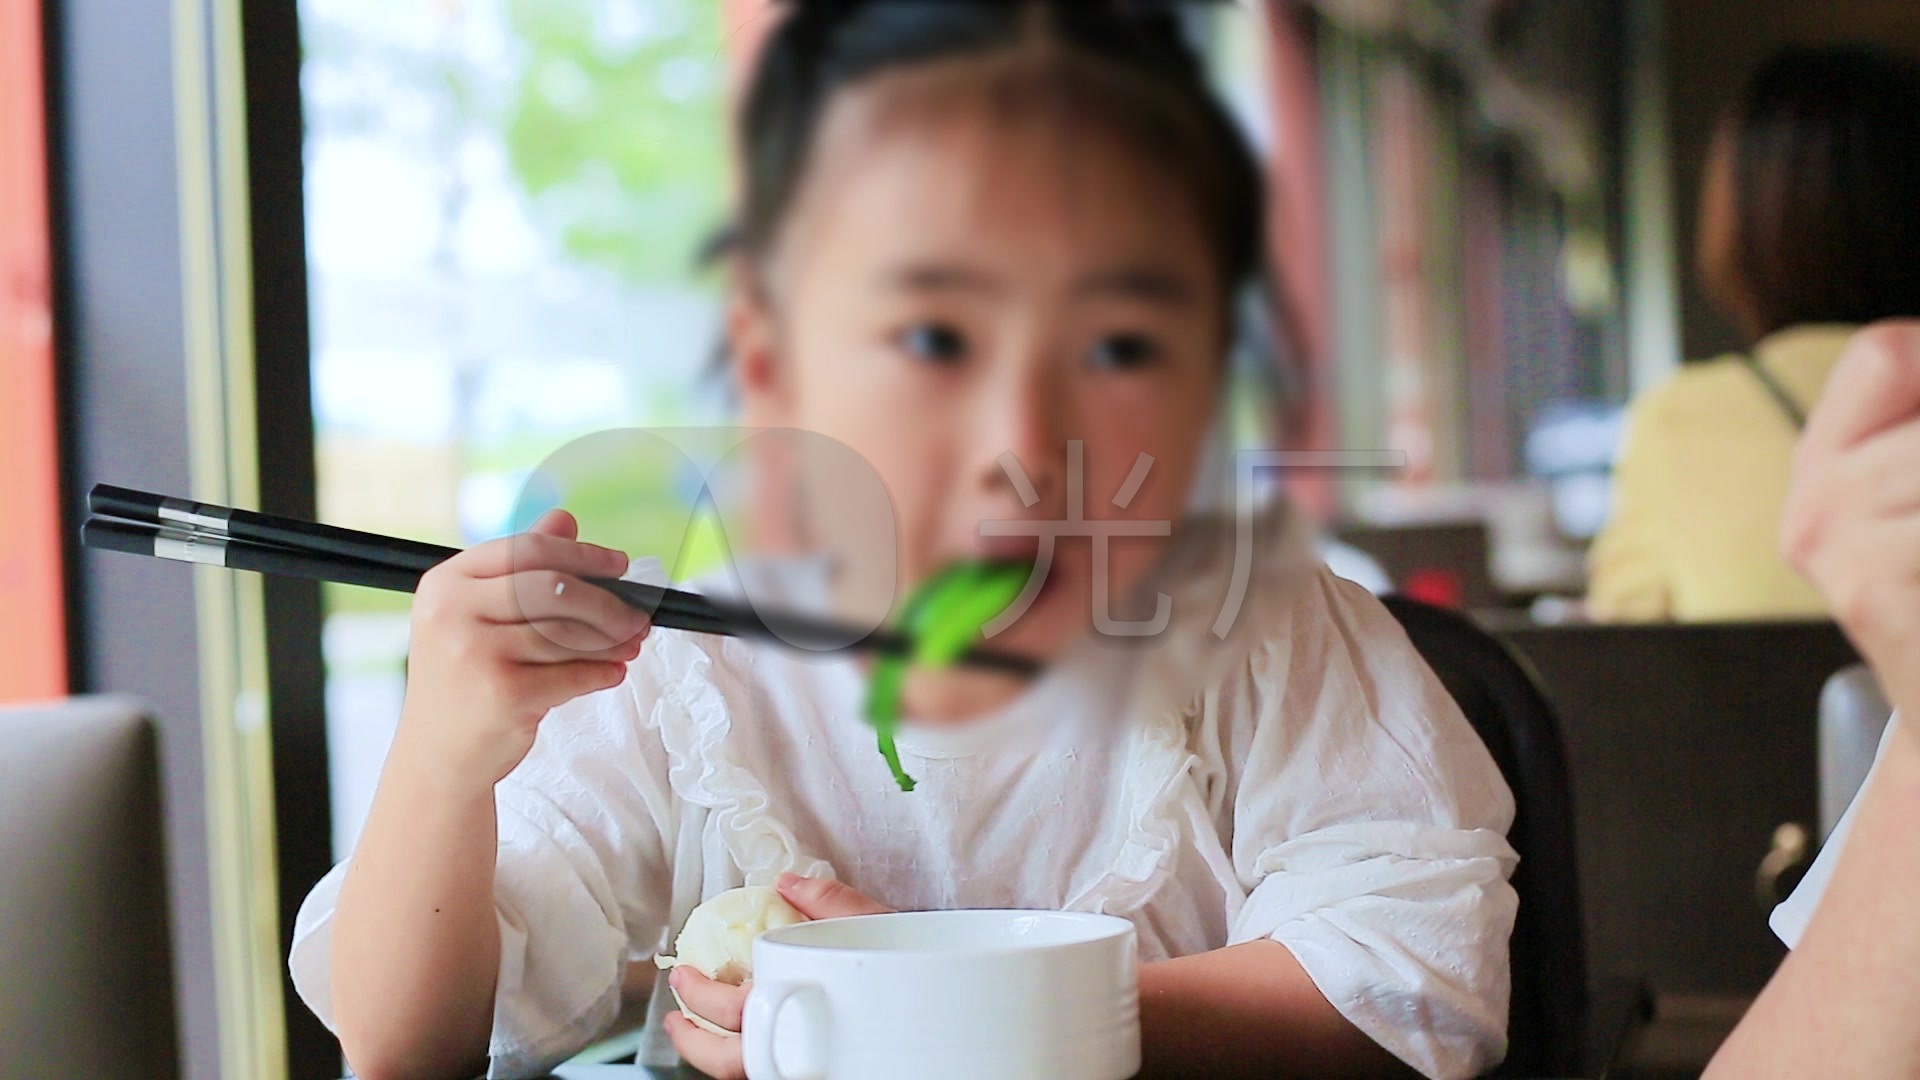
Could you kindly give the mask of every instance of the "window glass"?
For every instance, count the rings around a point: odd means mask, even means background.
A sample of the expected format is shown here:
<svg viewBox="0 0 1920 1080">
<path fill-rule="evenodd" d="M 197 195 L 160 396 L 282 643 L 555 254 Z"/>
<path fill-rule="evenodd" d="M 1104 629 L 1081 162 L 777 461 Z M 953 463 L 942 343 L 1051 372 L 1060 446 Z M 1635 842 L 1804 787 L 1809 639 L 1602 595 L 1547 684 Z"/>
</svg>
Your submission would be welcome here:
<svg viewBox="0 0 1920 1080">
<path fill-rule="evenodd" d="M 453 0 L 397 5 L 376 0 L 300 0 L 319 514 L 328 522 L 462 547 L 512 531 L 531 508 L 520 496 L 525 479 L 551 451 L 585 434 L 621 426 L 675 426 L 705 422 L 719 411 L 700 378 L 716 340 L 716 284 L 694 265 L 702 240 L 722 220 L 727 190 L 724 37 L 719 6 L 711 0 Z M 407 630 L 407 596 L 329 587 L 325 645 L 336 851 L 344 854 L 357 834 L 400 709 Z M 678 566 L 692 573 L 711 548 Z"/>
</svg>

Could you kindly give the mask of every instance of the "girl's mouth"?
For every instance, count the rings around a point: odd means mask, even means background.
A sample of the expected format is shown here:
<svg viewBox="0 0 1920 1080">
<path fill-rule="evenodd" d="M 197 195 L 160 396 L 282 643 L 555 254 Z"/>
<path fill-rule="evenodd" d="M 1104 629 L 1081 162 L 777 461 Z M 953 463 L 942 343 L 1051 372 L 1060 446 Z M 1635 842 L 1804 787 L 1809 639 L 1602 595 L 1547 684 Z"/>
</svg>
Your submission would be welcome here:
<svg viewBox="0 0 1920 1080">
<path fill-rule="evenodd" d="M 1057 543 L 1043 546 L 1044 542 L 1039 536 L 978 537 L 964 554 L 955 553 L 955 561 L 975 561 L 1000 569 L 1017 569 L 1025 575 L 1030 586 L 1037 577 L 1040 584 L 1029 602 L 1037 602 L 1053 595 L 1065 586 L 1068 568 L 1062 559 Z"/>
<path fill-rule="evenodd" d="M 1061 569 L 1057 564 L 1042 566 L 1034 553 L 1030 552 L 1022 555 L 990 554 L 984 557 L 982 561 L 999 568 L 1017 569 L 1026 574 L 1030 583 L 1036 577 L 1040 578 L 1039 588 L 1034 594 L 1035 600 L 1048 596 L 1059 588 L 1062 575 Z"/>
</svg>

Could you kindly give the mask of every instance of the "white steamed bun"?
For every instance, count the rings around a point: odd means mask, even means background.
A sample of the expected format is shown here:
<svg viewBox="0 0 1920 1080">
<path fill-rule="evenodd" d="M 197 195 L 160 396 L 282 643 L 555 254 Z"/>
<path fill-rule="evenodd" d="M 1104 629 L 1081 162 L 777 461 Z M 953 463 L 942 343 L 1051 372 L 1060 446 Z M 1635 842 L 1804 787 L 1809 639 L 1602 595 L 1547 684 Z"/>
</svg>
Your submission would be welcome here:
<svg viewBox="0 0 1920 1080">
<path fill-rule="evenodd" d="M 808 921 L 773 888 L 764 886 L 746 886 L 718 894 L 695 907 L 675 940 L 675 955 L 656 956 L 655 965 L 664 970 L 686 965 L 717 981 L 733 985 L 743 984 L 751 975 L 751 948 L 753 940 L 764 931 Z M 689 1010 L 674 990 L 675 1001 L 688 1019 L 704 1030 L 723 1035 L 734 1034 Z"/>
</svg>

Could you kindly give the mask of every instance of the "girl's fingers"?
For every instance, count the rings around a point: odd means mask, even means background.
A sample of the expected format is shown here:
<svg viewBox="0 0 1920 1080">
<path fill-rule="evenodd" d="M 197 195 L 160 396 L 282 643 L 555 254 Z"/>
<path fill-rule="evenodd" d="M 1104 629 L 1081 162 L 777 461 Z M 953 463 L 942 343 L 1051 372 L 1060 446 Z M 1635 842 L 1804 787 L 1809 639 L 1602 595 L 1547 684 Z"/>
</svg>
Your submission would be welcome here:
<svg viewBox="0 0 1920 1080">
<path fill-rule="evenodd" d="M 544 512 L 527 532 L 558 537 L 569 540 L 578 539 L 578 521 L 569 512 L 557 508 Z"/>
<path fill-rule="evenodd" d="M 747 987 L 722 983 L 709 978 L 696 969 L 682 965 L 673 969 L 669 981 L 685 1008 L 720 1027 L 733 1032 L 740 1032 L 747 993 Z"/>
<path fill-rule="evenodd" d="M 664 1023 L 675 1047 L 687 1064 L 714 1080 L 746 1080 L 740 1039 L 723 1037 L 701 1029 L 676 1010 L 667 1014 Z"/>
<path fill-rule="evenodd" d="M 510 658 L 523 663 L 547 664 L 583 661 L 628 662 L 637 657 L 647 633 L 645 629 L 627 639 L 611 643 L 598 628 L 570 620 L 541 620 L 502 628 L 516 637 Z"/>
<path fill-rule="evenodd" d="M 777 892 L 796 909 L 811 920 L 891 912 L 889 908 L 867 897 L 840 881 L 828 878 L 809 878 L 789 873 L 782 873 L 776 883 Z"/>
<path fill-rule="evenodd" d="M 626 663 L 607 661 L 580 661 L 565 663 L 523 665 L 522 673 L 526 678 L 525 691 L 549 709 L 582 696 L 615 687 L 624 681 L 627 671 Z"/>
<path fill-rule="evenodd" d="M 491 578 L 535 570 L 553 570 L 584 577 L 619 577 L 627 571 L 630 561 L 624 553 L 596 545 L 580 543 L 568 537 L 532 532 L 488 542 L 466 550 L 445 564 L 472 578 Z"/>
<path fill-rule="evenodd" d="M 605 648 L 631 639 L 648 625 L 646 613 L 628 606 L 610 592 L 572 575 L 549 571 L 532 571 L 489 579 L 474 586 L 479 618 L 499 625 L 561 620 L 582 624 L 598 632 L 602 640 L 586 647 Z"/>
</svg>

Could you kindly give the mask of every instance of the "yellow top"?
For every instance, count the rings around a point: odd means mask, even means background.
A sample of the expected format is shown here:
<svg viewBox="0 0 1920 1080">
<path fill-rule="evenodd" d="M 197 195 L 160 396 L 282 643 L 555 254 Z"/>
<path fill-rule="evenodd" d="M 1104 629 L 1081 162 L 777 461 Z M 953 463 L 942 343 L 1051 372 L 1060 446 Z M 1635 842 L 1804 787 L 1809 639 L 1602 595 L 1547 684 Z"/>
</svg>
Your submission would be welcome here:
<svg viewBox="0 0 1920 1080">
<path fill-rule="evenodd" d="M 1588 609 L 1594 618 L 1606 621 L 1705 621 L 1826 616 L 1823 600 L 1780 556 L 1776 534 L 1787 491 L 1791 454 L 1799 432 L 1742 355 L 1729 355 L 1687 366 L 1631 404 L 1624 446 L 1615 467 L 1612 517 L 1590 551 Z M 1855 327 L 1809 324 L 1787 328 L 1761 341 L 1754 356 L 1805 413 L 1811 409 Z"/>
</svg>

